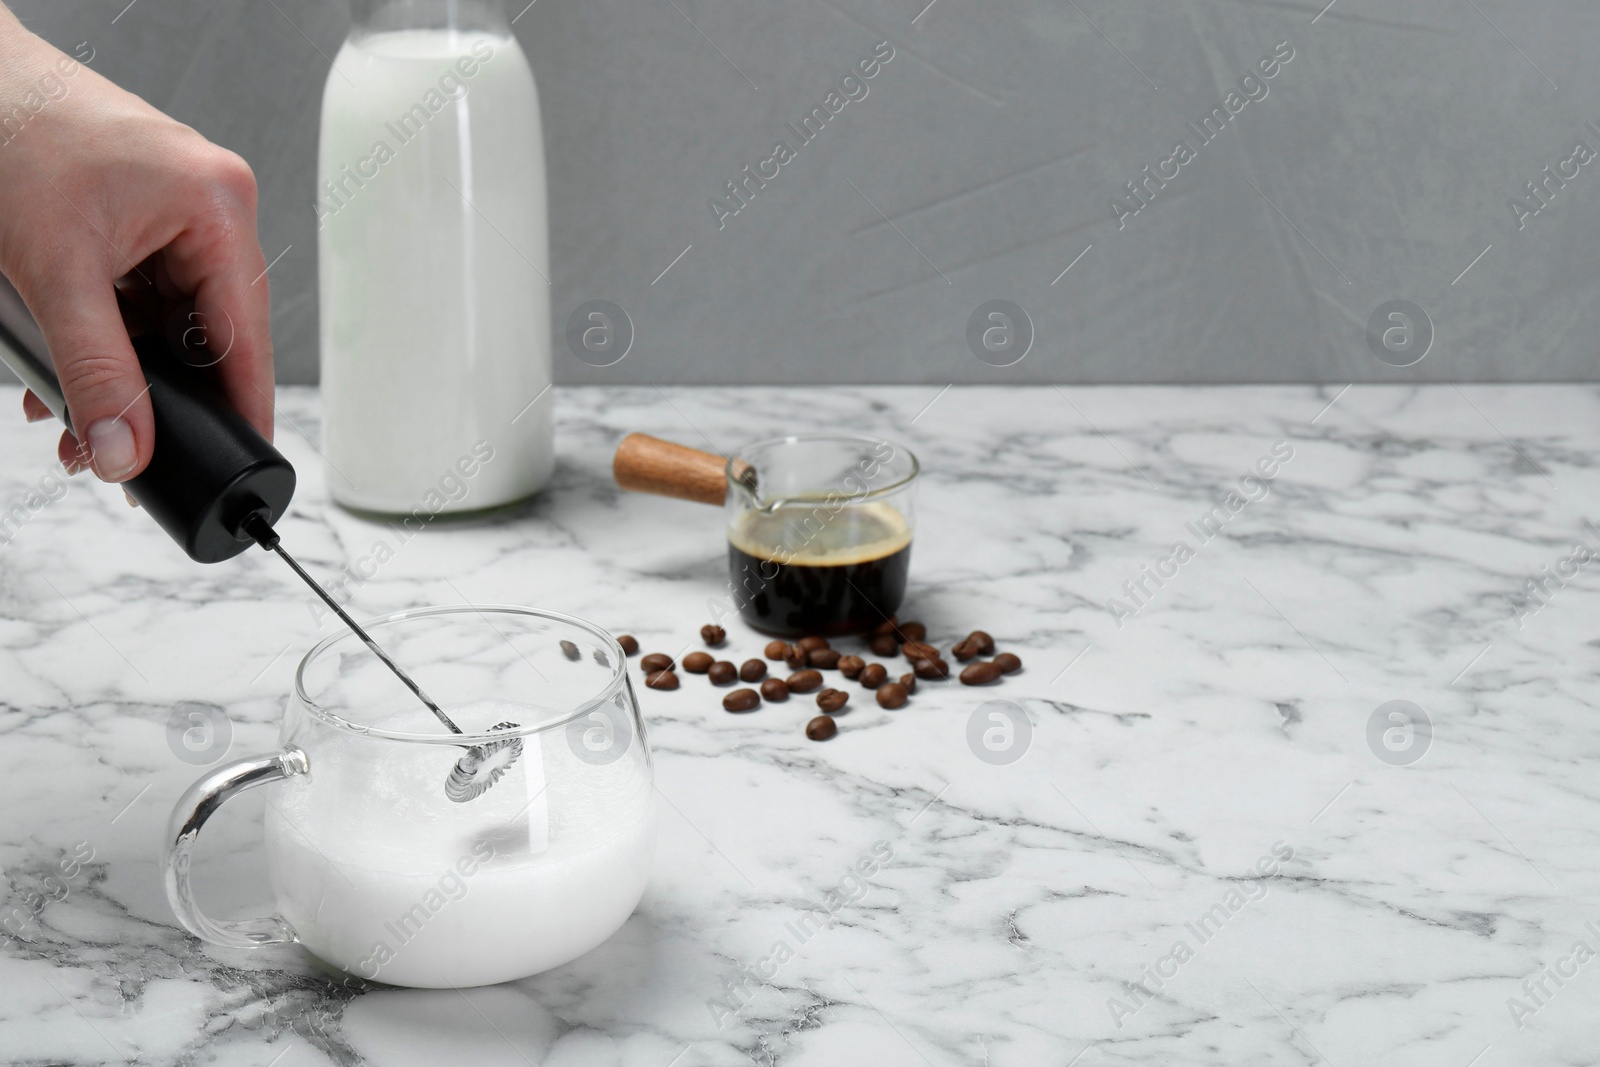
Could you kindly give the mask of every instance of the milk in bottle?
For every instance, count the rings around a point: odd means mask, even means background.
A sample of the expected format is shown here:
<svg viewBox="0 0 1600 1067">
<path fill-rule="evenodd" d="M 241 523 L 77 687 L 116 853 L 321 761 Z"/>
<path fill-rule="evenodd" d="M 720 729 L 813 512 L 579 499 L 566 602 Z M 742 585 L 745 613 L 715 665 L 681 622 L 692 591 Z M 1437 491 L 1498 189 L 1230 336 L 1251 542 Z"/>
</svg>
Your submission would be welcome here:
<svg viewBox="0 0 1600 1067">
<path fill-rule="evenodd" d="M 524 498 L 541 488 L 552 468 L 548 243 L 544 162 L 539 106 L 532 72 L 497 3 L 480 0 L 354 0 L 355 23 L 327 78 L 323 102 L 316 203 L 319 233 L 322 442 L 330 491 L 337 501 L 353 509 L 390 514 L 474 511 Z"/>
</svg>

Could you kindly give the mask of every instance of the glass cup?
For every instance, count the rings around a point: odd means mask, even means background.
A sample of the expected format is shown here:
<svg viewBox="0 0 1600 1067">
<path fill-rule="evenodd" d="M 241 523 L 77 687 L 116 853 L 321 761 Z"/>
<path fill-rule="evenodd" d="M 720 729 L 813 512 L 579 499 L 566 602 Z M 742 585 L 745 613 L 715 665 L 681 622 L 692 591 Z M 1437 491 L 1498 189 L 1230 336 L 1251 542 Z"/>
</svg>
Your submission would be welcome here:
<svg viewBox="0 0 1600 1067">
<path fill-rule="evenodd" d="M 464 730 L 452 735 L 350 632 L 323 640 L 300 662 L 277 753 L 219 765 L 194 784 L 175 806 L 164 853 L 167 896 L 179 921 L 196 936 L 230 948 L 297 942 L 330 964 L 365 979 L 416 987 L 483 985 L 525 977 L 566 963 L 602 943 L 624 923 L 642 896 L 654 852 L 655 820 L 650 752 L 622 650 L 600 627 L 558 613 L 511 607 L 460 606 L 400 612 L 366 624 L 371 635 Z M 205 820 L 229 797 L 253 787 L 265 787 L 265 857 L 279 913 L 242 922 L 212 919 L 198 909 L 190 883 L 190 857 Z M 468 748 L 518 739 L 522 753 L 482 795 L 459 803 L 446 796 L 445 783 Z"/>
<path fill-rule="evenodd" d="M 897 611 L 905 594 L 914 524 L 913 504 L 920 463 L 909 450 L 877 437 L 844 431 L 771 438 L 748 445 L 729 457 L 726 468 L 729 490 L 725 498 L 731 589 L 742 618 L 757 630 L 778 636 L 842 634 L 869 630 Z"/>
</svg>

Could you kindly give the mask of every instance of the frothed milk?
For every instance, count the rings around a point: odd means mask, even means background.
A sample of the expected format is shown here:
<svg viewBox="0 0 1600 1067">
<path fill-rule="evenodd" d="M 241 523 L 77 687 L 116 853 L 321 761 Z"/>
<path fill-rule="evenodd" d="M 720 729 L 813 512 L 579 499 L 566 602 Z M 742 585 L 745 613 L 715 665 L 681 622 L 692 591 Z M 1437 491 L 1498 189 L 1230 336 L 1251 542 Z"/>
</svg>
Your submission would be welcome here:
<svg viewBox="0 0 1600 1067">
<path fill-rule="evenodd" d="M 598 767 L 575 757 L 558 730 L 525 738 L 523 755 L 494 787 L 468 804 L 451 804 L 441 791 L 447 772 L 462 752 L 459 747 L 387 743 L 350 735 L 321 735 L 309 750 L 310 774 L 278 785 L 269 796 L 265 830 L 269 869 L 279 908 L 307 948 L 332 964 L 365 978 L 403 985 L 435 987 L 489 984 L 534 974 L 572 960 L 603 942 L 627 919 L 643 894 L 656 838 L 651 788 L 625 761 Z M 532 721 L 536 713 L 517 704 L 482 703 L 446 709 L 468 731 L 501 721 Z M 435 734 L 438 725 L 424 708 L 402 710 L 372 724 L 388 730 Z"/>
<path fill-rule="evenodd" d="M 525 497 L 540 488 L 552 470 L 551 397 L 543 394 L 551 382 L 546 193 L 540 116 L 533 74 L 512 36 L 447 30 L 400 30 L 355 35 L 343 45 L 324 91 L 315 210 L 319 229 L 321 382 L 329 489 L 346 506 L 391 513 L 475 510 Z M 466 493 L 456 493 L 457 467 L 481 440 L 493 448 L 494 460 L 473 473 Z"/>
</svg>

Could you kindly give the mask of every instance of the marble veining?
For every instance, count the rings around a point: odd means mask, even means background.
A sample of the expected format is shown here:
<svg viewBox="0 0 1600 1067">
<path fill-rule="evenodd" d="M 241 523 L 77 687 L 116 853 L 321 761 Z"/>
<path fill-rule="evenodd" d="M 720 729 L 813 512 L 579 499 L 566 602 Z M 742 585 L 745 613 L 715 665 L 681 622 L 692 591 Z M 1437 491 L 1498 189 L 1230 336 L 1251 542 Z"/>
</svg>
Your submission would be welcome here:
<svg viewBox="0 0 1600 1067">
<path fill-rule="evenodd" d="M 646 900 L 616 937 L 577 962 L 518 984 L 459 991 L 409 991 L 338 981 L 297 948 L 218 951 L 178 930 L 163 899 L 157 853 L 170 806 L 201 770 L 169 745 L 168 715 L 185 700 L 224 710 L 231 757 L 271 749 L 297 657 L 333 627 L 276 561 L 256 552 L 215 567 L 196 566 L 108 487 L 52 475 L 53 430 L 0 419 L 0 797 L 0 1062 L 19 1064 L 617 1064 L 629 1067 L 874 1064 L 1375 1064 L 1460 1065 L 1591 1063 L 1600 1029 L 1600 826 L 1597 593 L 1600 390 L 1579 386 L 1357 387 L 561 389 L 554 395 L 560 463 L 550 489 L 525 507 L 476 522 L 433 522 L 351 590 L 357 614 L 467 601 L 524 603 L 576 613 L 672 654 L 688 648 L 726 576 L 719 510 L 618 492 L 608 478 L 611 449 L 629 429 L 723 450 L 781 428 L 855 427 L 904 441 L 924 462 L 908 615 L 944 646 L 980 625 L 1027 665 L 994 689 L 924 685 L 905 709 L 883 712 L 857 687 L 834 741 L 807 742 L 808 699 L 731 717 L 702 678 L 669 693 L 641 690 L 662 803 L 662 843 Z M 310 568 L 334 578 L 388 532 L 326 503 L 313 390 L 283 390 L 277 439 L 303 476 L 283 537 Z M 262 801 L 245 796 L 208 826 L 195 876 L 203 905 L 221 916 L 270 911 L 260 844 Z M 1422 757 L 1398 759 L 1368 722 L 1389 701 L 1411 701 L 1432 723 Z M 1014 763 L 985 761 L 978 707 L 993 699 L 1024 710 L 1026 749 Z M 759 654 L 763 638 L 730 621 L 730 659 Z"/>
</svg>

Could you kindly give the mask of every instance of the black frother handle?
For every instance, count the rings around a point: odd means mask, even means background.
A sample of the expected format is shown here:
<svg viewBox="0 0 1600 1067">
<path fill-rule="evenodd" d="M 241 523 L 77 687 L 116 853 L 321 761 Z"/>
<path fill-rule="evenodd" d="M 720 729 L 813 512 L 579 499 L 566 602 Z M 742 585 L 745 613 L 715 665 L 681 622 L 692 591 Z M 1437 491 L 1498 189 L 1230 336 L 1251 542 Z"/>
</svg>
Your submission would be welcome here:
<svg viewBox="0 0 1600 1067">
<path fill-rule="evenodd" d="M 133 340 L 148 382 L 155 425 L 155 447 L 150 463 L 141 474 L 123 486 L 190 557 L 201 563 L 219 562 L 239 554 L 254 542 L 243 526 L 248 515 L 259 514 L 273 524 L 288 507 L 297 482 L 293 466 L 228 403 L 206 369 L 189 366 L 159 337 L 149 336 Z"/>
<path fill-rule="evenodd" d="M 198 563 L 218 562 L 239 554 L 254 542 L 242 527 L 249 514 L 260 514 L 271 524 L 287 509 L 297 481 L 292 465 L 226 402 L 210 370 L 185 363 L 160 337 L 148 336 L 132 341 L 148 381 L 155 426 L 155 451 L 145 471 L 122 485 L 153 519 Z M 0 359 L 71 428 L 72 422 L 41 335 L 16 292 L 0 277 Z"/>
</svg>

